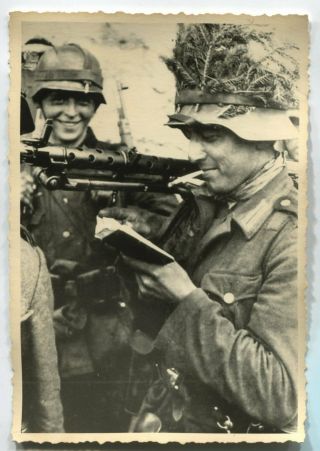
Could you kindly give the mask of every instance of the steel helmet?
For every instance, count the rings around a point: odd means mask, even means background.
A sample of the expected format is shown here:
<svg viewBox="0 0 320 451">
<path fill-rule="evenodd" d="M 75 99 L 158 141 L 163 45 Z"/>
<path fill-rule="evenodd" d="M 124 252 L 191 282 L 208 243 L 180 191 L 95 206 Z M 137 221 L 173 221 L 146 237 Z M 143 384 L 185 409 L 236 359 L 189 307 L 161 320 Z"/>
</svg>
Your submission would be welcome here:
<svg viewBox="0 0 320 451">
<path fill-rule="evenodd" d="M 94 95 L 98 103 L 106 103 L 102 90 L 103 88 L 103 78 L 100 65 L 97 59 L 92 53 L 78 45 L 73 43 L 69 43 L 58 47 L 49 48 L 41 57 L 35 71 L 34 83 L 31 92 L 32 99 L 37 101 L 42 90 L 57 90 L 83 92 L 87 94 Z"/>
<path fill-rule="evenodd" d="M 297 82 L 299 75 L 299 66 L 294 54 L 296 46 L 287 44 L 278 44 L 275 36 L 270 32 L 244 25 L 220 24 L 209 24 L 180 24 L 172 59 L 165 58 L 166 65 L 175 75 L 177 88 L 176 105 L 176 113 L 169 116 L 168 126 L 182 129 L 193 124 L 214 125 L 222 126 L 230 130 L 242 139 L 250 141 L 271 141 L 293 139 L 297 137 L 297 132 L 290 119 L 290 110 L 298 109 Z"/>
</svg>

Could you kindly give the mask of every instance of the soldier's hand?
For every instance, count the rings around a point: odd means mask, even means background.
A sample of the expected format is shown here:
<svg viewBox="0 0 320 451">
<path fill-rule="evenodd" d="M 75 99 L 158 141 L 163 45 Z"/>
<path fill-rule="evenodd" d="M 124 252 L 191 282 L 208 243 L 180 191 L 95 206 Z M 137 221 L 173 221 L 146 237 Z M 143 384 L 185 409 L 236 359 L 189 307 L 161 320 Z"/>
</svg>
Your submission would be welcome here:
<svg viewBox="0 0 320 451">
<path fill-rule="evenodd" d="M 99 217 L 107 217 L 116 219 L 121 223 L 130 225 L 134 230 L 149 239 L 152 240 L 159 238 L 167 226 L 170 218 L 154 213 L 142 208 L 132 206 L 126 208 L 114 207 L 105 208 L 99 212 Z"/>
<path fill-rule="evenodd" d="M 36 186 L 33 177 L 25 171 L 21 171 L 20 184 L 20 201 L 23 205 L 29 209 L 32 214 L 33 211 L 33 198 L 36 188 Z"/>
<path fill-rule="evenodd" d="M 196 287 L 191 280 L 186 272 L 176 261 L 165 265 L 155 265 L 143 262 L 143 261 L 123 256 L 125 263 L 132 268 L 135 272 L 138 285 L 139 294 L 142 299 L 149 297 L 173 303 L 178 303 L 188 296 Z"/>
<path fill-rule="evenodd" d="M 76 332 L 80 331 L 84 328 L 87 321 L 87 315 L 84 309 L 79 307 L 78 308 L 76 304 L 72 305 L 67 305 L 55 310 L 53 314 L 53 321 L 55 333 L 57 339 L 62 339 L 72 337 Z"/>
</svg>

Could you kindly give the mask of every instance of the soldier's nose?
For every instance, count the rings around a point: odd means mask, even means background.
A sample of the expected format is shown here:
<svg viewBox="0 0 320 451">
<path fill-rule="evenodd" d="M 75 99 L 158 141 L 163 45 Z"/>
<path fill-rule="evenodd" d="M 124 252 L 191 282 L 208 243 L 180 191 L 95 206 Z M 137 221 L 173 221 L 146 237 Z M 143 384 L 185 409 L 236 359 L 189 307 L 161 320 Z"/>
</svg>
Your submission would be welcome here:
<svg viewBox="0 0 320 451">
<path fill-rule="evenodd" d="M 206 158 L 206 153 L 201 142 L 195 138 L 191 138 L 190 140 L 188 152 L 188 157 L 191 162 L 195 162 L 200 161 Z"/>
<path fill-rule="evenodd" d="M 76 102 L 75 101 L 73 98 L 69 98 L 66 102 L 65 105 L 64 110 L 63 110 L 66 115 L 70 117 L 76 116 L 77 114 Z"/>
</svg>

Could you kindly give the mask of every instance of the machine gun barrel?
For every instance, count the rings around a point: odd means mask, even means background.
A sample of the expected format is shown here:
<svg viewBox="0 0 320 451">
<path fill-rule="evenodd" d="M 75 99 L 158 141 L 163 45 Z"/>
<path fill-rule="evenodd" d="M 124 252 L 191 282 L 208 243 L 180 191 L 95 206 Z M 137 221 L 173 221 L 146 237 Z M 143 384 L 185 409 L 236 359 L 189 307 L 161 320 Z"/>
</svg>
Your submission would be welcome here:
<svg viewBox="0 0 320 451">
<path fill-rule="evenodd" d="M 36 168 L 35 173 L 38 180 L 48 189 L 52 190 L 56 189 L 75 190 L 112 190 L 117 191 L 126 190 L 162 192 L 183 194 L 186 190 L 182 187 L 184 176 L 194 172 L 198 167 L 186 160 L 171 158 L 166 158 L 138 153 L 135 148 L 129 148 L 126 144 L 114 149 L 90 148 L 74 148 L 47 144 L 52 128 L 51 120 L 47 120 L 40 139 L 23 139 L 21 143 L 20 159 L 21 163 L 28 164 Z"/>
<path fill-rule="evenodd" d="M 61 167 L 61 169 L 92 169 L 104 171 L 116 171 L 116 172 L 157 175 L 163 175 L 168 178 L 172 176 L 177 177 L 193 171 L 195 167 L 190 161 L 171 158 L 165 158 L 141 154 L 133 150 L 122 149 L 118 150 L 86 149 L 70 148 L 66 147 L 49 145 L 49 146 L 38 148 L 27 147 L 21 151 L 21 162 L 27 163 L 44 168 L 53 167 Z"/>
<path fill-rule="evenodd" d="M 21 162 L 37 167 L 35 173 L 39 181 L 48 189 L 83 190 L 110 190 L 121 191 L 125 190 L 136 191 L 148 191 L 174 193 L 181 192 L 181 186 L 171 185 L 172 181 L 195 170 L 195 165 L 186 160 L 159 157 L 141 154 L 132 149 L 121 148 L 117 150 L 87 149 L 70 148 L 61 146 L 47 145 L 43 147 L 33 146 L 31 142 L 25 141 L 20 155 Z"/>
</svg>

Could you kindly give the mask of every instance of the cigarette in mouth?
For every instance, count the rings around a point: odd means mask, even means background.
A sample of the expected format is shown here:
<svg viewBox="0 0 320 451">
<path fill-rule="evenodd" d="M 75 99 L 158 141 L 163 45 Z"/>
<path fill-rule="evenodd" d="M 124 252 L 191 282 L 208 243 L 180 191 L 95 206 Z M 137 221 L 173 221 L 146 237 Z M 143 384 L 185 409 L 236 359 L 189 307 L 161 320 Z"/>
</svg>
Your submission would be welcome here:
<svg viewBox="0 0 320 451">
<path fill-rule="evenodd" d="M 192 173 L 177 178 L 168 184 L 169 189 L 170 188 L 178 184 L 182 184 L 189 183 L 199 186 L 205 182 L 201 180 L 197 180 L 196 177 L 203 175 L 203 171 L 201 170 L 199 170 Z"/>
</svg>

